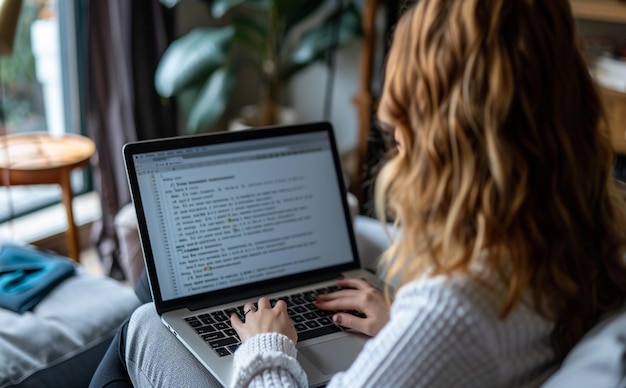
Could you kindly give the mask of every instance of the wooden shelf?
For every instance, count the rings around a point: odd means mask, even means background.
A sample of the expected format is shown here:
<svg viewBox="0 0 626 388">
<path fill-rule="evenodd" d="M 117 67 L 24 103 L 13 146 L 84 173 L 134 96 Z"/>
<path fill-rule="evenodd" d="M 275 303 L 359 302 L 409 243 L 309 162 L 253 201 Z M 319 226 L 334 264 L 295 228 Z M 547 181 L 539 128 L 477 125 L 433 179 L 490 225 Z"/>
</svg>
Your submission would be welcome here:
<svg viewBox="0 0 626 388">
<path fill-rule="evenodd" d="M 617 0 L 570 0 L 574 16 L 578 18 L 601 21 L 622 23 L 626 23 L 626 2 L 621 2 Z"/>
</svg>

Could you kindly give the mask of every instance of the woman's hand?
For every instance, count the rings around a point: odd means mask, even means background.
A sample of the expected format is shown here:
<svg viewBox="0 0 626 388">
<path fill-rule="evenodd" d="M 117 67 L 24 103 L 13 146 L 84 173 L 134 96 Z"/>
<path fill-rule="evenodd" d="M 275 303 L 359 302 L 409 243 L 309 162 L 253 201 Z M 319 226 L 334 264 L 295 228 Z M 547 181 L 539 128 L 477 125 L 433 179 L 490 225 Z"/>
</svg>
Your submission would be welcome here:
<svg viewBox="0 0 626 388">
<path fill-rule="evenodd" d="M 257 334 L 275 332 L 285 334 L 295 345 L 297 341 L 297 334 L 293 322 L 288 315 L 286 302 L 279 300 L 272 308 L 268 298 L 263 297 L 258 300 L 258 308 L 251 302 L 245 304 L 244 309 L 245 323 L 235 314 L 231 314 L 231 322 L 232 326 L 237 332 L 242 342 Z"/>
<path fill-rule="evenodd" d="M 389 320 L 389 307 L 382 293 L 364 280 L 356 279 L 346 278 L 337 280 L 337 284 L 342 287 L 347 288 L 333 293 L 318 295 L 317 299 L 315 303 L 318 308 L 324 310 L 354 310 L 365 315 L 364 319 L 348 313 L 337 313 L 333 315 L 333 321 L 337 324 L 352 329 L 356 330 L 370 336 L 376 335 L 380 330 Z"/>
</svg>

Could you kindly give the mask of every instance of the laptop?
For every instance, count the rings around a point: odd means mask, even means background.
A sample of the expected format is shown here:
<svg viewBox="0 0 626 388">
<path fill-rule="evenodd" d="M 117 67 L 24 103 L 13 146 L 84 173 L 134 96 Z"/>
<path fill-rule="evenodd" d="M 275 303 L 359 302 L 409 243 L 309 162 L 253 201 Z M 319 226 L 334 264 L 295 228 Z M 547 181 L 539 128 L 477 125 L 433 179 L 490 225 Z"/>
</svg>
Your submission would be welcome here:
<svg viewBox="0 0 626 388">
<path fill-rule="evenodd" d="M 333 130 L 328 122 L 292 125 L 134 142 L 125 145 L 123 151 L 130 189 L 137 215 L 140 238 L 154 303 L 163 323 L 222 384 L 229 386 L 233 376 L 233 354 L 240 342 L 230 324 L 230 313 L 237 312 L 243 320 L 243 304 L 267 295 L 273 302 L 279 299 L 285 300 L 298 332 L 298 360 L 306 372 L 311 386 L 324 385 L 335 373 L 348 369 L 368 337 L 334 325 L 330 313 L 316 309 L 312 303 L 317 294 L 337 290 L 336 278 L 340 276 L 362 278 L 379 285 L 376 275 L 360 267 Z"/>
</svg>

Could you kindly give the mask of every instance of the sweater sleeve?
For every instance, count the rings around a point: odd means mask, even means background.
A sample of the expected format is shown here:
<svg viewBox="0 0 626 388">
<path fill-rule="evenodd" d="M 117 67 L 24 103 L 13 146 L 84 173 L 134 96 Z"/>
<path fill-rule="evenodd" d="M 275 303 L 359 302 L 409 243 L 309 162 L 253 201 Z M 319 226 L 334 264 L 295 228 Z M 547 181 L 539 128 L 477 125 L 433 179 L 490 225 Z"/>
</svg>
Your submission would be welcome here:
<svg viewBox="0 0 626 388">
<path fill-rule="evenodd" d="M 396 386 L 428 387 L 437 386 L 498 386 L 498 363 L 495 356 L 496 343 L 487 336 L 481 334 L 493 332 L 488 319 L 481 319 L 469 297 L 460 290 L 445 283 L 445 279 L 431 279 L 408 284 L 399 291 L 392 307 L 390 322 L 375 337 L 370 340 L 349 369 L 335 376 L 327 387 L 357 386 L 361 387 Z"/>
<path fill-rule="evenodd" d="M 284 335 L 277 333 L 266 333 L 256 335 L 243 343 L 235 353 L 234 357 L 235 371 L 234 387 L 308 387 L 307 377 L 303 370 L 298 363 L 296 357 L 297 351 L 291 340 Z"/>
</svg>

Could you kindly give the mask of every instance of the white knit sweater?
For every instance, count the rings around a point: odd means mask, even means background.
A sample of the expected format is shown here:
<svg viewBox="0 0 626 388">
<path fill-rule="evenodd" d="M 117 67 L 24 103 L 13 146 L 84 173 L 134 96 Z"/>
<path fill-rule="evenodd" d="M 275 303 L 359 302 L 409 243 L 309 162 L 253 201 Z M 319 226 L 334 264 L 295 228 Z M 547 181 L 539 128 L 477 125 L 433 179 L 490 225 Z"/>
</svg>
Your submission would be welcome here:
<svg viewBox="0 0 626 388">
<path fill-rule="evenodd" d="M 553 324 L 541 318 L 525 305 L 521 305 L 503 321 L 498 318 L 498 305 L 502 294 L 477 286 L 460 275 L 451 279 L 442 277 L 426 278 L 406 285 L 400 289 L 392 306 L 390 321 L 365 347 L 348 371 L 336 374 L 327 387 L 449 387 L 453 386 L 472 387 L 534 387 L 539 385 L 557 368 L 549 339 Z M 238 371 L 235 385 L 256 387 L 281 386 L 306 386 L 306 376 L 295 359 L 296 349 L 287 337 L 273 333 L 258 335 L 245 342 L 235 353 L 235 363 Z"/>
</svg>

